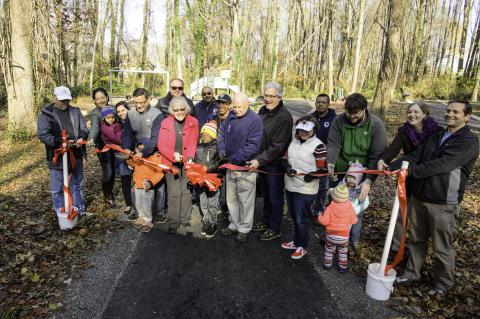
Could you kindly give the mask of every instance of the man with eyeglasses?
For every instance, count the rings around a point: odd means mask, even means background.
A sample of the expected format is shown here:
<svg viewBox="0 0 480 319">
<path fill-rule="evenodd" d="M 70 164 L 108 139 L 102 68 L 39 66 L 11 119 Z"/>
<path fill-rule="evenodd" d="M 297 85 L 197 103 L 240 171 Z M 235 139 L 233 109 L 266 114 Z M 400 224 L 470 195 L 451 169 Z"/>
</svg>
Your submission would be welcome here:
<svg viewBox="0 0 480 319">
<path fill-rule="evenodd" d="M 367 107 L 367 100 L 362 94 L 354 93 L 347 97 L 345 104 L 345 112 L 336 117 L 333 121 L 328 135 L 327 154 L 327 160 L 328 170 L 330 174 L 337 172 L 345 172 L 348 170 L 350 163 L 357 161 L 369 169 L 375 170 L 380 156 L 385 150 L 387 146 L 387 133 L 383 122 L 376 116 L 368 112 Z M 372 182 L 376 179 L 377 175 L 366 174 L 361 184 L 361 192 L 358 198 L 362 202 L 369 193 Z M 336 182 L 331 180 L 329 187 L 335 187 L 343 178 L 338 178 Z M 354 249 L 357 243 L 351 243 Z"/>
<path fill-rule="evenodd" d="M 264 86 L 264 106 L 260 109 L 258 114 L 262 118 L 264 127 L 260 152 L 258 156 L 250 162 L 250 167 L 255 169 L 261 167 L 262 170 L 273 174 L 260 174 L 261 184 L 263 189 L 264 201 L 263 216 L 262 221 L 254 225 L 252 229 L 257 232 L 262 232 L 260 240 L 265 241 L 272 240 L 281 237 L 281 223 L 283 214 L 284 200 L 284 169 L 280 160 L 287 150 L 292 138 L 293 120 L 291 114 L 284 105 L 282 100 L 283 92 L 282 86 L 276 82 L 267 82 Z"/>
<path fill-rule="evenodd" d="M 331 125 L 336 116 L 336 113 L 334 109 L 330 108 L 330 98 L 326 93 L 322 93 L 317 96 L 315 103 L 315 110 L 312 114 L 320 125 L 317 131 L 316 135 L 326 146 L 328 142 L 328 134 L 330 130 Z M 328 181 L 328 177 L 324 176 L 319 179 L 319 190 L 312 209 L 312 215 L 317 216 L 325 211 L 325 206 L 327 199 L 327 191 L 329 187 Z"/>
<path fill-rule="evenodd" d="M 150 102 L 151 98 L 149 92 L 143 88 L 137 88 L 133 93 L 133 100 L 135 108 L 131 108 L 128 112 L 122 132 L 122 147 L 127 150 L 130 150 L 143 157 L 147 157 L 153 154 L 156 150 L 159 131 L 161 122 L 164 117 L 158 109 L 150 106 Z M 160 182 L 155 188 L 155 203 L 157 214 L 157 223 L 164 223 L 166 219 L 165 214 L 165 182 Z"/>
<path fill-rule="evenodd" d="M 201 93 L 202 97 L 202 101 L 198 102 L 192 110 L 192 115 L 197 118 L 199 125 L 200 130 L 212 115 L 218 111 L 218 107 L 215 98 L 213 90 L 210 86 L 206 86 L 202 88 Z"/>
<path fill-rule="evenodd" d="M 184 92 L 184 88 L 185 86 L 183 80 L 179 79 L 172 79 L 169 84 L 169 91 L 167 95 L 158 100 L 156 107 L 158 109 L 162 112 L 164 118 L 168 117 L 170 114 L 168 111 L 169 104 L 173 97 L 183 96 L 185 98 L 192 109 L 195 107 L 191 99 L 187 98 Z"/>
</svg>

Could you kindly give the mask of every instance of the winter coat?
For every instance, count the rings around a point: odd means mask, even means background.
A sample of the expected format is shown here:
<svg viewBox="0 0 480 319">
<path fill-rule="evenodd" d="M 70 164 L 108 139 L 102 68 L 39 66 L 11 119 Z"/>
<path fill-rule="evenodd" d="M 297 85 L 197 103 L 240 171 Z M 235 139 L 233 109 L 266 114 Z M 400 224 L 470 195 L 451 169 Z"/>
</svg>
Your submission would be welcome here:
<svg viewBox="0 0 480 319">
<path fill-rule="evenodd" d="M 442 138 L 447 130 L 435 133 L 415 150 L 390 164 L 390 168 L 393 170 L 400 168 L 402 161 L 409 161 L 408 174 L 414 177 L 415 181 L 412 192 L 418 199 L 424 202 L 440 204 L 458 204 L 462 202 L 466 184 L 475 163 L 479 155 L 479 141 L 477 136 L 472 132 L 467 125 L 454 133 L 449 137 L 440 145 Z"/>
<path fill-rule="evenodd" d="M 201 129 L 205 123 L 207 123 L 209 119 L 213 117 L 216 112 L 218 111 L 218 107 L 215 101 L 208 103 L 202 100 L 195 105 L 192 111 L 192 117 L 193 115 L 196 119 L 197 117 L 199 129 Z"/>
<path fill-rule="evenodd" d="M 317 137 L 313 136 L 302 143 L 298 138 L 294 138 L 288 149 L 287 156 L 289 166 L 297 171 L 297 173 L 307 173 L 318 170 L 320 168 L 325 168 L 326 147 Z M 304 181 L 304 176 L 289 176 L 285 175 L 285 189 L 289 191 L 304 194 L 310 194 L 312 195 L 317 194 L 319 186 L 319 180 L 315 179 L 308 183 Z M 322 163 L 324 167 L 319 167 Z"/>
<path fill-rule="evenodd" d="M 274 165 L 279 164 L 292 139 L 293 120 L 291 115 L 287 108 L 284 106 L 283 101 L 280 101 L 279 105 L 274 109 L 270 111 L 264 106 L 259 110 L 258 115 L 263 119 L 263 132 L 260 153 L 256 158 L 260 165 L 261 166 Z"/>
<path fill-rule="evenodd" d="M 262 119 L 254 112 L 250 109 L 239 119 L 232 111 L 229 115 L 228 118 L 224 120 L 218 131 L 217 142 L 217 149 L 220 156 L 225 155 L 229 158 L 230 162 L 237 165 L 243 165 L 248 161 L 254 159 L 259 152 L 262 139 L 263 127 Z"/>
<path fill-rule="evenodd" d="M 387 135 L 385 127 L 382 121 L 376 116 L 366 111 L 364 120 L 357 124 L 352 124 L 348 119 L 344 113 L 338 116 L 333 120 L 328 137 L 327 164 L 335 164 L 335 171 L 339 172 L 343 172 L 347 170 L 350 162 L 355 162 L 357 159 L 361 164 L 369 169 L 377 169 L 377 163 L 381 155 L 387 147 Z M 372 181 L 376 179 L 376 175 L 366 175 Z"/>
<path fill-rule="evenodd" d="M 158 138 L 157 146 L 160 153 L 169 164 L 174 162 L 175 145 L 176 139 L 175 125 L 174 123 L 175 119 L 173 115 L 171 115 L 162 121 Z M 186 163 L 188 159 L 194 159 L 197 147 L 199 132 L 197 119 L 190 115 L 187 114 L 182 131 L 182 143 L 183 151 L 182 149 L 183 162 Z"/>
<path fill-rule="evenodd" d="M 167 118 L 170 114 L 168 110 L 169 104 L 173 97 L 168 91 L 167 95 L 159 99 L 156 106 L 155 107 L 162 112 L 164 118 Z M 192 100 L 188 98 L 187 98 L 185 94 L 181 95 L 186 99 L 188 103 L 192 110 L 194 109 L 194 105 Z"/>
<path fill-rule="evenodd" d="M 42 109 L 38 118 L 37 125 L 37 134 L 40 141 L 45 144 L 46 156 L 49 168 L 63 169 L 61 157 L 55 166 L 52 161 L 54 156 L 54 150 L 60 147 L 62 143 L 61 132 L 64 128 L 59 118 L 55 113 L 53 108 L 55 107 L 53 104 L 49 104 Z M 79 108 L 71 106 L 68 106 L 69 113 L 75 136 L 69 136 L 69 140 L 76 140 L 82 138 L 87 141 L 88 135 L 88 130 L 84 119 Z M 82 157 L 85 153 L 85 147 L 83 146 L 80 148 L 73 148 L 74 155 L 78 158 Z"/>
<path fill-rule="evenodd" d="M 218 141 L 214 140 L 207 144 L 200 143 L 197 147 L 196 155 L 195 158 L 195 162 L 205 165 L 208 169 L 208 173 L 212 173 L 217 172 L 219 157 L 217 151 L 217 142 Z"/>
<path fill-rule="evenodd" d="M 160 125 L 163 119 L 163 116 L 159 110 L 153 107 L 149 106 L 144 112 L 140 113 L 134 108 L 130 109 L 127 114 L 127 116 L 122 133 L 122 145 L 124 149 L 128 149 L 133 151 L 138 144 L 143 144 L 144 148 L 142 151 L 143 156 L 146 157 L 154 153 L 156 149 Z"/>
<path fill-rule="evenodd" d="M 101 125 L 101 131 L 102 139 L 105 144 L 112 144 L 121 145 L 122 143 L 122 128 L 121 124 L 117 122 L 110 125 L 104 122 Z"/>
<path fill-rule="evenodd" d="M 147 165 L 140 161 L 136 161 L 131 158 L 126 162 L 130 167 L 134 168 L 133 175 L 133 180 L 135 184 L 135 188 L 140 189 L 144 189 L 143 182 L 145 179 L 151 182 L 152 186 L 154 186 L 160 182 L 164 176 L 164 173 L 153 168 Z M 157 153 L 149 156 L 145 159 L 160 164 L 162 163 L 162 157 Z"/>
<path fill-rule="evenodd" d="M 101 113 L 102 107 L 96 106 L 89 112 L 90 123 L 89 138 L 89 139 L 94 140 L 93 141 L 98 148 L 102 148 L 104 145 L 103 141 L 101 137 L 101 128 L 102 118 Z"/>
<path fill-rule="evenodd" d="M 324 144 L 328 145 L 328 136 L 332 122 L 337 117 L 336 113 L 334 109 L 329 108 L 327 114 L 321 118 L 317 111 L 316 111 L 310 114 L 316 118 L 320 125 L 316 135 Z"/>
<path fill-rule="evenodd" d="M 319 215 L 318 218 L 319 223 L 326 226 L 326 234 L 340 236 L 348 238 L 350 233 L 351 225 L 356 224 L 358 220 L 353 207 L 350 201 L 343 202 L 339 203 L 332 201 L 327 207 L 324 213 Z"/>
</svg>

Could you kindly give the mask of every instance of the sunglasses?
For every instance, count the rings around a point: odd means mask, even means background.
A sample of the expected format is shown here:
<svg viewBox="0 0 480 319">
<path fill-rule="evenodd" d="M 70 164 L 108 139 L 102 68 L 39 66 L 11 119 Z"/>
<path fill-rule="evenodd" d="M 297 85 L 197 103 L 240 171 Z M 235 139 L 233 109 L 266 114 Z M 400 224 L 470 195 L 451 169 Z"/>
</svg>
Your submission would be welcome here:
<svg viewBox="0 0 480 319">
<path fill-rule="evenodd" d="M 173 112 L 183 112 L 187 109 L 186 108 L 183 108 L 179 109 L 173 109 Z"/>
<path fill-rule="evenodd" d="M 212 92 L 205 92 L 201 94 L 203 95 L 201 96 L 208 96 L 212 95 Z"/>
<path fill-rule="evenodd" d="M 172 86 L 171 86 L 172 91 L 173 90 L 177 90 L 181 91 L 185 88 L 184 87 Z"/>
</svg>

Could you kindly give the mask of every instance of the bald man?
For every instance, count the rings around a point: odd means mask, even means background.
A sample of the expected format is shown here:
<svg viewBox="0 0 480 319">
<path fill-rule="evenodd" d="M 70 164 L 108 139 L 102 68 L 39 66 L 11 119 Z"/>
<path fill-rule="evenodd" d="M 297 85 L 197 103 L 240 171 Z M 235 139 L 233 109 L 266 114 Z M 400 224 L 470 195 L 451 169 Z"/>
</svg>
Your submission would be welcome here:
<svg viewBox="0 0 480 319">
<path fill-rule="evenodd" d="M 232 104 L 232 111 L 220 127 L 217 139 L 217 146 L 219 155 L 223 162 L 229 162 L 236 165 L 243 166 L 248 165 L 257 155 L 260 149 L 262 139 L 263 125 L 262 119 L 254 112 L 249 108 L 248 97 L 243 93 L 237 93 L 233 95 Z M 227 203 L 230 214 L 230 225 L 222 230 L 221 234 L 225 236 L 236 234 L 235 241 L 241 243 L 247 241 L 248 235 L 252 228 L 254 212 L 257 173 L 250 171 L 241 171 L 227 170 L 225 179 L 227 198 Z"/>
</svg>

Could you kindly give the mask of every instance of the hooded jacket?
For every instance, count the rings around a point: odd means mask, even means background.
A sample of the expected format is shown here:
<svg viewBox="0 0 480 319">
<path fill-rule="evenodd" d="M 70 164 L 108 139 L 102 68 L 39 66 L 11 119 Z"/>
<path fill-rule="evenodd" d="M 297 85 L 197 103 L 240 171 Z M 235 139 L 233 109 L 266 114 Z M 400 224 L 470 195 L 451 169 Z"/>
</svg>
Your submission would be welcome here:
<svg viewBox="0 0 480 319">
<path fill-rule="evenodd" d="M 402 161 L 409 161 L 408 174 L 414 178 L 413 189 L 412 193 L 420 200 L 426 202 L 440 204 L 458 204 L 462 202 L 466 184 L 475 163 L 479 155 L 479 138 L 472 132 L 468 126 L 464 126 L 450 136 L 440 145 L 441 140 L 445 133 L 446 129 L 433 135 L 422 144 L 414 151 L 391 163 L 390 168 L 393 170 L 400 168 Z"/>
<path fill-rule="evenodd" d="M 356 224 L 358 220 L 353 207 L 350 201 L 341 202 L 339 203 L 332 201 L 328 206 L 323 214 L 318 215 L 318 219 L 319 223 L 326 226 L 326 234 L 340 236 L 348 238 L 350 233 L 351 225 Z"/>
<path fill-rule="evenodd" d="M 48 162 L 49 168 L 62 169 L 62 160 L 58 161 L 57 166 L 52 163 L 55 149 L 61 147 L 62 140 L 61 137 L 61 132 L 64 127 L 59 118 L 55 113 L 53 102 L 42 109 L 38 118 L 37 125 L 37 134 L 40 141 L 45 144 L 46 154 L 46 158 Z M 85 140 L 88 138 L 88 130 L 84 119 L 79 108 L 71 106 L 68 106 L 69 113 L 75 136 L 69 136 L 69 140 L 76 140 L 82 138 Z M 73 148 L 74 155 L 78 158 L 85 154 L 85 145 L 80 148 Z"/>
</svg>

